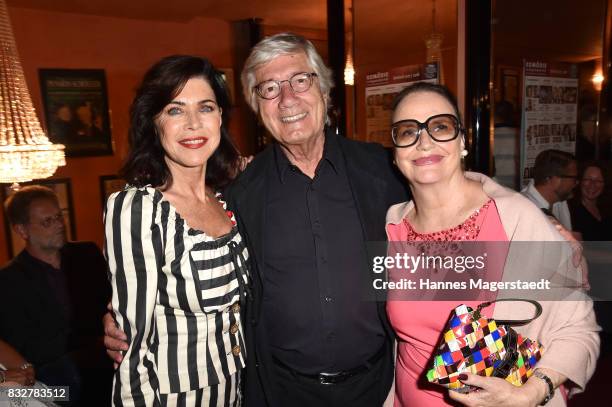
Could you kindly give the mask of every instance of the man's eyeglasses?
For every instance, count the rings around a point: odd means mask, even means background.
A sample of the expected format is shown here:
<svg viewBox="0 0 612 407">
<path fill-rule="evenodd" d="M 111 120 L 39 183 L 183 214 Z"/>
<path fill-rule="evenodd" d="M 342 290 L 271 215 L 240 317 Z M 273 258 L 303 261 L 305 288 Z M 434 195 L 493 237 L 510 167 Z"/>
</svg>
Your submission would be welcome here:
<svg viewBox="0 0 612 407">
<path fill-rule="evenodd" d="M 64 219 L 64 215 L 60 212 L 55 215 L 51 216 L 49 216 L 38 222 L 35 222 L 45 228 L 49 228 L 55 223 L 62 223 L 63 225 Z"/>
<path fill-rule="evenodd" d="M 391 129 L 391 134 L 394 146 L 401 148 L 409 147 L 417 143 L 419 139 L 422 130 L 426 130 L 429 136 L 436 142 L 447 142 L 455 139 L 463 129 L 457 117 L 451 114 L 440 114 L 428 118 L 424 123 L 411 119 L 403 120 L 393 123 Z"/>
<path fill-rule="evenodd" d="M 578 176 L 576 175 L 558 175 L 558 178 L 569 179 L 571 179 L 574 180 L 572 181 L 577 183 L 578 181 Z"/>
<path fill-rule="evenodd" d="M 314 73 L 301 72 L 303 73 L 298 73 L 292 76 L 287 80 L 278 81 L 276 80 L 270 80 L 264 81 L 256 85 L 254 89 L 261 98 L 268 100 L 274 99 L 280 95 L 281 91 L 281 87 L 284 82 L 288 82 L 293 92 L 298 93 L 306 92 L 311 86 L 313 82 L 313 78 L 318 75 Z"/>
</svg>

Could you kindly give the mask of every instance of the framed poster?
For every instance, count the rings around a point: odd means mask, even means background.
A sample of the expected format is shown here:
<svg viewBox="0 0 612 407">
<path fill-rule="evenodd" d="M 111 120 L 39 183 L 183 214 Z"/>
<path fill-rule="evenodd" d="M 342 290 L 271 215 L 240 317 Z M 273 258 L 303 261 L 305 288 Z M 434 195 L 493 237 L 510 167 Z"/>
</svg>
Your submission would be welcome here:
<svg viewBox="0 0 612 407">
<path fill-rule="evenodd" d="M 366 75 L 365 99 L 366 99 L 366 130 L 367 136 L 365 141 L 379 143 L 386 147 L 393 147 L 390 134 L 392 110 L 392 105 L 396 95 L 405 88 L 415 83 L 420 82 L 439 83 L 439 75 L 438 62 L 424 64 L 405 66 L 391 69 L 381 72 L 374 72 Z"/>
<path fill-rule="evenodd" d="M 520 107 L 521 100 L 520 102 L 521 91 L 520 87 L 521 79 L 521 67 L 502 66 L 498 66 L 498 80 L 501 87 L 501 92 L 500 99 L 509 102 L 512 106 L 514 112 L 518 112 Z"/>
<path fill-rule="evenodd" d="M 523 60 L 523 92 L 521 136 L 521 186 L 525 186 L 533 177 L 533 170 L 535 159 L 540 152 L 550 149 L 556 149 L 575 154 L 577 123 L 577 105 L 579 85 L 577 64 L 532 60 Z"/>
<path fill-rule="evenodd" d="M 98 69 L 39 69 L 39 75 L 43 102 L 49 139 L 54 143 L 60 143 L 66 146 L 65 152 L 68 157 L 111 155 L 113 151 L 105 74 L 104 70 Z"/>
<path fill-rule="evenodd" d="M 124 189 L 126 182 L 124 179 L 119 177 L 115 175 L 104 175 L 99 177 L 100 188 L 101 204 L 104 211 L 108 197 L 113 193 Z"/>
<path fill-rule="evenodd" d="M 71 182 L 69 178 L 59 178 L 57 179 L 51 179 L 39 180 L 20 184 L 21 187 L 33 185 L 38 185 L 47 187 L 53 190 L 57 196 L 61 210 L 63 215 L 66 228 L 67 240 L 76 240 L 76 231 L 72 195 Z M 25 246 L 23 241 L 13 230 L 9 222 L 5 216 L 5 233 L 8 249 L 8 253 L 11 258 L 18 254 Z M 2 184 L 0 192 L 3 203 L 13 192 L 10 184 Z"/>
</svg>

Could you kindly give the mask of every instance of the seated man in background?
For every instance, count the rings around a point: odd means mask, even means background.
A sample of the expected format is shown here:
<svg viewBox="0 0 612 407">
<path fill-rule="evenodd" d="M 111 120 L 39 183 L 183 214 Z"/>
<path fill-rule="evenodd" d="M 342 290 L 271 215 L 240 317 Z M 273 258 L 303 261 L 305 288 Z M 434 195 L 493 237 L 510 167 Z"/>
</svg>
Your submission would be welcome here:
<svg viewBox="0 0 612 407">
<path fill-rule="evenodd" d="M 0 338 L 16 349 L 28 363 L 34 365 L 37 380 L 51 386 L 70 386 L 70 402 L 78 406 L 80 395 L 98 399 L 103 391 L 110 391 L 112 371 L 105 360 L 101 339 L 103 332 L 99 322 L 105 311 L 105 305 L 111 296 L 105 259 L 97 246 L 91 242 L 67 242 L 63 216 L 56 196 L 52 190 L 38 186 L 25 187 L 11 195 L 5 203 L 6 216 L 13 229 L 25 242 L 25 249 L 0 271 L 0 296 L 2 303 L 0 310 Z"/>
</svg>

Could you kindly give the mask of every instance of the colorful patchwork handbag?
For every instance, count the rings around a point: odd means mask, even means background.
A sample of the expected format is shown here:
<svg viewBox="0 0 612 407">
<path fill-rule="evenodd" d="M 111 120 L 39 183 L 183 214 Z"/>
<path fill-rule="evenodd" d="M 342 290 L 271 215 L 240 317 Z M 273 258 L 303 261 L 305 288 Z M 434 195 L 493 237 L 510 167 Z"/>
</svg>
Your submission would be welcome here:
<svg viewBox="0 0 612 407">
<path fill-rule="evenodd" d="M 510 326 L 522 326 L 534 320 L 542 314 L 542 306 L 534 300 L 515 299 L 500 299 L 495 301 L 485 302 L 479 305 L 475 311 L 463 304 L 453 310 L 442 339 L 436 350 L 432 367 L 427 373 L 427 380 L 461 392 L 469 392 L 472 388 L 458 380 L 459 373 L 467 372 L 484 376 L 491 376 L 503 378 L 517 386 L 522 385 L 532 375 L 535 365 L 540 358 L 544 349 L 537 341 L 522 337 Z M 495 302 L 503 301 L 524 301 L 535 305 L 535 317 L 524 320 L 495 320 L 481 316 L 481 310 Z"/>
</svg>

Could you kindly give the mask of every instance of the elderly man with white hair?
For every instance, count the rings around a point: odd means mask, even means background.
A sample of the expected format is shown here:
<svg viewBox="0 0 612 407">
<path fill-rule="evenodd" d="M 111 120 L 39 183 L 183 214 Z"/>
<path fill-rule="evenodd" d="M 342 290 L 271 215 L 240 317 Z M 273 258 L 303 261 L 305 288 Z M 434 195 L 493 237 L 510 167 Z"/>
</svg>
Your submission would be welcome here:
<svg viewBox="0 0 612 407">
<path fill-rule="evenodd" d="M 387 152 L 379 145 L 353 141 L 337 135 L 326 125 L 332 82 L 331 74 L 312 44 L 302 37 L 290 34 L 279 34 L 263 40 L 255 46 L 247 60 L 241 77 L 244 95 L 276 142 L 258 155 L 228 191 L 229 202 L 238 214 L 239 225 L 247 236 L 253 263 L 253 289 L 254 305 L 248 314 L 246 333 L 250 360 L 247 370 L 247 405 L 290 406 L 381 406 L 387 395 L 393 378 L 392 334 L 383 304 L 362 299 L 363 276 L 367 274 L 366 241 L 385 241 L 384 214 L 389 205 L 401 199 L 407 193 L 396 177 Z"/>
</svg>

